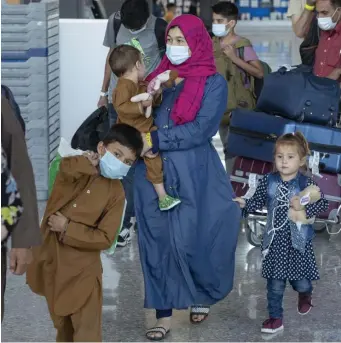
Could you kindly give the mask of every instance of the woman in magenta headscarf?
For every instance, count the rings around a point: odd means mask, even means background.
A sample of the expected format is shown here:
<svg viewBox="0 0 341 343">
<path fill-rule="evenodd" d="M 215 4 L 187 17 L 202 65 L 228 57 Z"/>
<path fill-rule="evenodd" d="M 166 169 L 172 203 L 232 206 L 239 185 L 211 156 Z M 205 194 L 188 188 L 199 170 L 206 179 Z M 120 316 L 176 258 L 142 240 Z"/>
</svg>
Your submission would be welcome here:
<svg viewBox="0 0 341 343">
<path fill-rule="evenodd" d="M 223 77 L 216 73 L 213 55 L 212 43 L 201 19 L 191 15 L 182 15 L 172 20 L 167 30 L 167 48 L 166 55 L 157 69 L 148 79 L 169 69 L 178 71 L 179 77 L 172 88 L 164 89 L 162 105 L 154 111 L 156 125 L 159 129 L 146 136 L 146 146 L 155 154 L 159 153 L 163 159 L 164 181 L 168 194 L 181 199 L 181 204 L 168 212 L 159 212 L 157 195 L 152 185 L 146 178 L 146 167 L 142 160 L 138 163 L 135 173 L 135 205 L 139 232 L 138 236 L 141 260 L 145 284 L 145 307 L 156 309 L 156 326 L 146 332 L 149 340 L 162 340 L 170 330 L 172 309 L 186 309 L 191 308 L 190 319 L 192 323 L 200 323 L 208 316 L 210 306 L 222 299 L 230 292 L 233 286 L 235 250 L 239 228 L 240 210 L 232 200 L 232 187 L 228 181 L 221 161 L 212 143 L 212 138 L 216 133 L 226 107 L 227 95 L 227 85 Z"/>
</svg>

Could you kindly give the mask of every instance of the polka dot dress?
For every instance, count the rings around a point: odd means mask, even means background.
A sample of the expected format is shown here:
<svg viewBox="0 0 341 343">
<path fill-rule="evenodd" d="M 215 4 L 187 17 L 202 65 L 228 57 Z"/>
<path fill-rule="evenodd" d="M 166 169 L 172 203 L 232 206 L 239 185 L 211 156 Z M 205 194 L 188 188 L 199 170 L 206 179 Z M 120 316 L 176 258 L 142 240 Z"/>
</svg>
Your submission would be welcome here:
<svg viewBox="0 0 341 343">
<path fill-rule="evenodd" d="M 268 253 L 263 262 L 262 274 L 263 278 L 276 279 L 300 280 L 305 278 L 309 280 L 315 280 L 319 279 L 319 274 L 316 263 L 313 249 L 312 242 L 307 242 L 304 253 L 301 253 L 292 247 L 290 224 L 287 219 L 288 213 L 288 206 L 278 207 L 274 221 L 274 227 L 283 227 L 276 231 Z M 251 213 L 263 208 L 266 204 L 267 200 L 267 192 L 268 188 L 267 184 L 268 178 L 266 175 L 260 182 L 253 197 L 246 202 L 245 212 Z M 328 208 L 328 202 L 323 198 L 315 203 L 306 206 L 307 217 L 310 218 L 315 215 L 324 211 Z M 289 182 L 282 181 L 280 186 L 285 191 L 289 192 Z M 309 179 L 308 185 L 314 184 L 313 180 Z"/>
</svg>

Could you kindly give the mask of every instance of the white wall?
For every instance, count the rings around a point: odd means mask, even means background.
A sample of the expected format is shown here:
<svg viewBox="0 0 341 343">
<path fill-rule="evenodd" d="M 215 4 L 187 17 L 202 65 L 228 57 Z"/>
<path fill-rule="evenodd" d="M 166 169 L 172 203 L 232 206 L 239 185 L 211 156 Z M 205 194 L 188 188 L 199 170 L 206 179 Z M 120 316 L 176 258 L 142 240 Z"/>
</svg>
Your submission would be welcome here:
<svg viewBox="0 0 341 343">
<path fill-rule="evenodd" d="M 109 49 L 102 45 L 107 22 L 106 20 L 67 19 L 60 19 L 60 92 L 61 136 L 70 141 L 74 133 L 81 123 L 96 109 L 101 89 L 104 71 L 104 63 Z"/>
<path fill-rule="evenodd" d="M 60 81 L 61 121 L 61 136 L 70 141 L 75 131 L 84 120 L 96 109 L 103 78 L 105 60 L 107 55 L 108 49 L 102 45 L 106 27 L 107 20 L 75 19 L 60 19 Z M 238 33 L 248 35 L 252 32 L 256 32 L 270 37 L 275 36 L 287 35 L 291 30 L 290 22 L 286 21 L 273 21 L 251 22 L 243 21 L 238 24 Z M 271 24 L 271 32 L 269 30 Z"/>
</svg>

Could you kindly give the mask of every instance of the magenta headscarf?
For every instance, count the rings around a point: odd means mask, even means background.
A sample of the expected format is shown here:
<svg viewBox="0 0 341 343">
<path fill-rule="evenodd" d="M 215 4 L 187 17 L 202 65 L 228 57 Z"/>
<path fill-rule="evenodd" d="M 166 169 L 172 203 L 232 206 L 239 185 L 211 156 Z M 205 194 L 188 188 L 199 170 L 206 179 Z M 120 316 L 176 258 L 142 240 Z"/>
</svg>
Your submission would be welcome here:
<svg viewBox="0 0 341 343">
<path fill-rule="evenodd" d="M 179 27 L 183 34 L 188 44 L 191 51 L 191 56 L 187 61 L 180 65 L 173 65 L 165 55 L 156 70 L 149 75 L 146 80 L 149 81 L 159 74 L 167 70 L 176 70 L 181 78 L 184 78 L 184 86 L 182 91 L 175 103 L 171 113 L 171 118 L 177 126 L 194 120 L 200 108 L 204 92 L 205 85 L 207 77 L 216 74 L 216 68 L 213 53 L 213 46 L 212 41 L 201 19 L 193 15 L 180 15 L 172 20 L 168 26 L 166 32 L 166 38 L 171 27 Z"/>
</svg>

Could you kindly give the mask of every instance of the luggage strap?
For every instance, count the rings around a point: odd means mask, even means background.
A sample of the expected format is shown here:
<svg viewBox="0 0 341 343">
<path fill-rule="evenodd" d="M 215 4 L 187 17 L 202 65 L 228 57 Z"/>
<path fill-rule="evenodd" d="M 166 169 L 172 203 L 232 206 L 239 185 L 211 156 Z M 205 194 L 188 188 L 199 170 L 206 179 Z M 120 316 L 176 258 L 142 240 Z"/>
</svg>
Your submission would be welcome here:
<svg viewBox="0 0 341 343">
<path fill-rule="evenodd" d="M 269 134 L 256 132 L 251 130 L 243 129 L 232 126 L 230 126 L 230 132 L 250 138 L 261 139 L 265 141 L 274 142 L 280 137 L 276 134 L 269 133 L 271 134 Z M 329 145 L 317 143 L 308 142 L 310 150 L 312 150 L 327 154 L 328 153 L 341 154 L 341 145 Z"/>
</svg>

